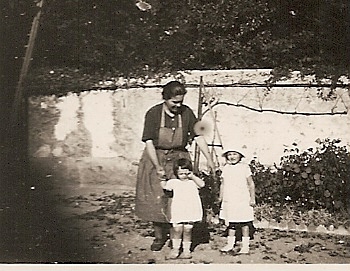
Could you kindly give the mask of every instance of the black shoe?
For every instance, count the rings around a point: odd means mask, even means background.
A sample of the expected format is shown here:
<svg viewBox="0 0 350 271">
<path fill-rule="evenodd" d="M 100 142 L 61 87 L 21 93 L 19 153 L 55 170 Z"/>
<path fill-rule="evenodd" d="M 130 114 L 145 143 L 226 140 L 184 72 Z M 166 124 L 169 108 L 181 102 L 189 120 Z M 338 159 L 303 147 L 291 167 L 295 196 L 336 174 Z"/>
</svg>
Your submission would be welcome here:
<svg viewBox="0 0 350 271">
<path fill-rule="evenodd" d="M 165 242 L 157 240 L 156 241 L 155 239 L 151 245 L 151 250 L 154 251 L 160 251 L 165 244 Z"/>
</svg>

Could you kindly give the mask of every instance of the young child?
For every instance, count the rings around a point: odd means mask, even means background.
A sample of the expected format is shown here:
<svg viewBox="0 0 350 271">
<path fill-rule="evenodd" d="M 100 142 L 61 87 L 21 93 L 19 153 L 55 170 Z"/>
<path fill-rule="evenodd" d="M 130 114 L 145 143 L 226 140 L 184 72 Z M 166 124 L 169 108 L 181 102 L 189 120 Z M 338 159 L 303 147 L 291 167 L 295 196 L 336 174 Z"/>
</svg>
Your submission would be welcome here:
<svg viewBox="0 0 350 271">
<path fill-rule="evenodd" d="M 222 252 L 226 252 L 230 251 L 234 248 L 236 239 L 236 230 L 242 230 L 242 246 L 238 253 L 241 254 L 245 254 L 249 253 L 250 228 L 253 228 L 253 223 L 254 217 L 253 208 L 255 205 L 255 186 L 252 177 L 251 171 L 248 165 L 241 161 L 244 157 L 243 152 L 237 149 L 231 148 L 223 152 L 226 162 L 222 170 L 222 175 L 220 190 L 220 198 L 222 201 L 219 217 L 224 220 L 228 228 L 227 245 L 220 250 Z"/>
<path fill-rule="evenodd" d="M 194 223 L 202 220 L 203 212 L 199 191 L 205 184 L 203 180 L 193 174 L 193 170 L 191 161 L 184 158 L 182 158 L 175 161 L 173 170 L 176 177 L 175 179 L 161 180 L 161 184 L 162 188 L 169 191 L 173 191 L 173 196 L 170 209 L 170 223 L 172 223 L 172 249 L 169 256 L 166 258 L 171 259 L 179 258 L 181 242 L 183 250 L 180 258 L 187 259 L 192 258 L 190 249 L 192 236 L 192 230 Z"/>
</svg>

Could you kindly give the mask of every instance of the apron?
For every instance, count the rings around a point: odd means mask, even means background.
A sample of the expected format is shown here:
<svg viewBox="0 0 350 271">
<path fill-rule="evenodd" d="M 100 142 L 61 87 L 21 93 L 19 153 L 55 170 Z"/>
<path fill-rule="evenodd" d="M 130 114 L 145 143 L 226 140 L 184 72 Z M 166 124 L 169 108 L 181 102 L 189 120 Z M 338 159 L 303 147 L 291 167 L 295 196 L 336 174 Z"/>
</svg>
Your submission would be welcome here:
<svg viewBox="0 0 350 271">
<path fill-rule="evenodd" d="M 136 192 L 136 199 L 135 212 L 138 217 L 147 221 L 158 222 L 169 222 L 170 218 L 170 214 L 169 210 L 171 201 L 169 195 L 165 194 L 159 183 L 156 170 L 148 155 L 146 150 L 144 150 L 139 164 L 137 177 Z M 190 155 L 183 147 L 183 128 L 181 115 L 178 115 L 178 128 L 171 128 L 165 127 L 165 112 L 163 108 L 162 113 L 159 131 L 158 144 L 156 151 L 158 160 L 160 164 L 164 169 L 166 175 L 169 179 L 174 177 L 173 170 L 173 161 L 174 161 L 180 158 L 186 158 L 190 159 Z"/>
<path fill-rule="evenodd" d="M 159 131 L 158 144 L 158 148 L 163 149 L 172 149 L 181 148 L 182 146 L 183 137 L 182 118 L 180 114 L 178 116 L 178 128 L 171 128 L 165 127 L 165 113 L 166 115 L 164 108 L 163 108 L 161 117 L 161 121 Z"/>
</svg>

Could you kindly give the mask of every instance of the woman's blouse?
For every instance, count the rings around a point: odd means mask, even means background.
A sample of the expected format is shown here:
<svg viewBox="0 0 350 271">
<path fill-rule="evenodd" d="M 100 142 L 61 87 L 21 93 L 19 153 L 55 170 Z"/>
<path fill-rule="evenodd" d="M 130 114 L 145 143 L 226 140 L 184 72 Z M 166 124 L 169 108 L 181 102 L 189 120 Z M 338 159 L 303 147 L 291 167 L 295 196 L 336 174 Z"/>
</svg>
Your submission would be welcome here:
<svg viewBox="0 0 350 271">
<path fill-rule="evenodd" d="M 158 147 L 158 142 L 159 130 L 161 121 L 161 117 L 163 108 L 163 103 L 154 106 L 148 110 L 145 116 L 144 127 L 142 138 L 142 141 L 153 140 L 153 143 L 156 148 Z M 181 110 L 182 125 L 183 131 L 183 135 L 182 148 L 184 149 L 188 143 L 192 141 L 195 136 L 194 129 L 194 124 L 198 121 L 194 114 L 192 110 L 187 105 L 182 105 Z M 177 128 L 179 121 L 178 122 L 179 116 L 177 115 L 171 117 L 165 113 L 165 127 L 172 128 Z"/>
</svg>

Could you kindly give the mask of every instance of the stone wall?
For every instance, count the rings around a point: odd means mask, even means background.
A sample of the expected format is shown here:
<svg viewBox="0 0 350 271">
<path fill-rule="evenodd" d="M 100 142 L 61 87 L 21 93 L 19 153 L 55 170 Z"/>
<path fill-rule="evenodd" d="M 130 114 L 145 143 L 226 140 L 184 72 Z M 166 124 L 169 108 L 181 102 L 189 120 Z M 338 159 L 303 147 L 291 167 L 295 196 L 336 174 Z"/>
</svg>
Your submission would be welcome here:
<svg viewBox="0 0 350 271">
<path fill-rule="evenodd" d="M 333 139 L 338 138 L 342 140 L 341 144 L 350 147 L 350 139 L 348 132 L 350 127 L 349 100 L 348 90 L 344 88 L 336 88 L 337 100 L 325 101 L 317 97 L 320 91 L 327 92 L 329 88 L 320 89 L 308 86 L 314 83 L 313 77 L 301 78 L 296 72 L 292 78 L 281 80 L 272 87 L 267 88 L 264 84 L 270 77 L 270 70 L 239 70 L 237 71 L 197 71 L 183 72 L 170 77 L 136 81 L 127 88 L 118 87 L 114 90 L 98 90 L 84 91 L 78 94 L 71 93 L 63 97 L 51 96 L 34 96 L 29 98 L 29 154 L 33 168 L 44 168 L 48 175 L 59 179 L 78 182 L 82 185 L 90 183 L 115 181 L 124 185 L 134 185 L 138 161 L 144 147 L 141 141 L 144 113 L 154 104 L 161 101 L 161 86 L 174 78 L 180 78 L 189 86 L 185 101 L 196 113 L 198 109 L 199 87 L 200 78 L 202 75 L 204 86 L 203 92 L 206 100 L 211 102 L 211 112 L 208 105 L 203 107 L 204 114 L 203 119 L 208 125 L 206 137 L 208 142 L 218 144 L 222 143 L 224 147 L 245 147 L 247 161 L 254 157 L 262 163 L 268 165 L 278 163 L 285 149 L 296 143 L 301 150 L 317 146 L 314 140 L 329 138 Z M 213 132 L 214 127 L 213 116 L 217 119 L 217 133 Z M 221 153 L 221 148 L 215 148 L 219 158 Z M 112 83 L 119 84 L 121 79 Z M 193 153 L 193 145 L 189 150 Z"/>
</svg>

